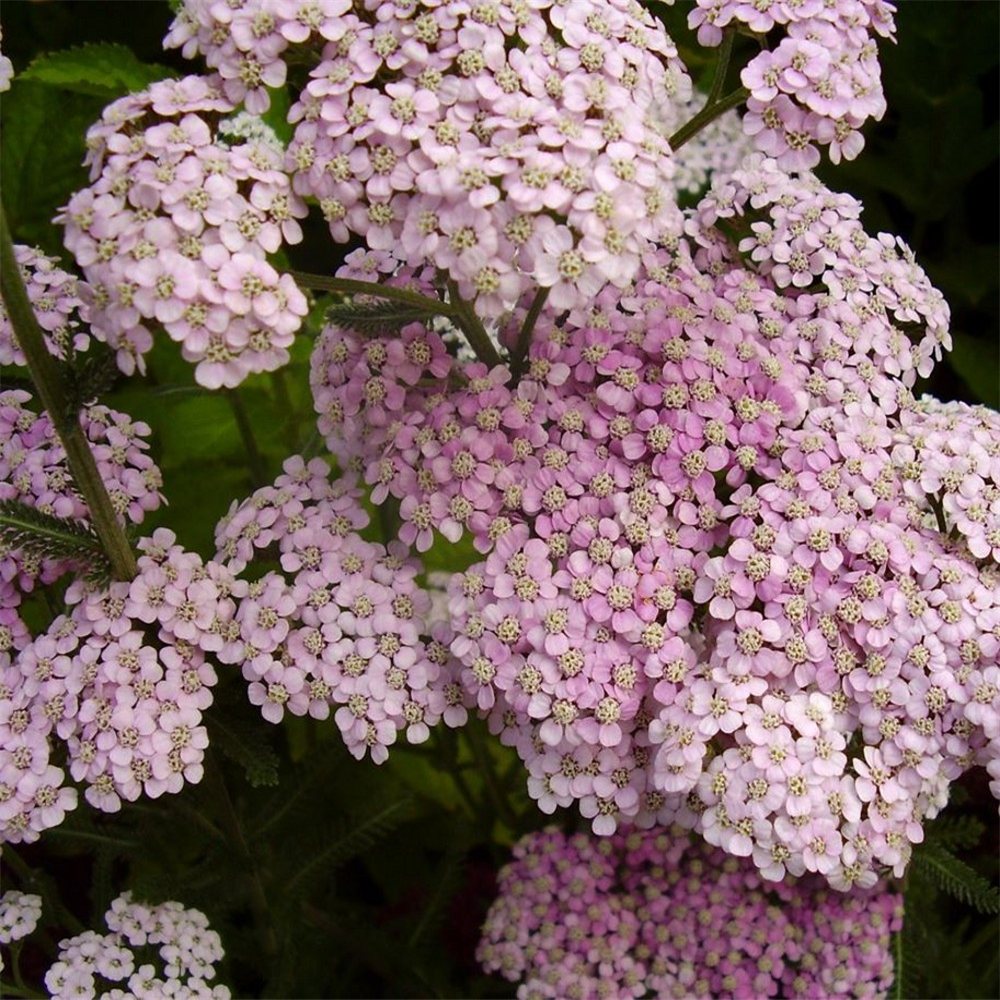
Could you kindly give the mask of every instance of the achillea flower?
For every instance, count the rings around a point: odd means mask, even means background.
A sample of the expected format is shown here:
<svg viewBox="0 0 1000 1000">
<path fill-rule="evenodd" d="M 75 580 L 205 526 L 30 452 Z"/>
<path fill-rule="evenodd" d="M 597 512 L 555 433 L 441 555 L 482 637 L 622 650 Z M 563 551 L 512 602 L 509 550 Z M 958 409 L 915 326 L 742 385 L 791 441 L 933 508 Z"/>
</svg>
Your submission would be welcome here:
<svg viewBox="0 0 1000 1000">
<path fill-rule="evenodd" d="M 566 836 L 554 828 L 528 835 L 515 845 L 513 860 L 500 871 L 497 897 L 486 918 L 477 956 L 485 969 L 518 984 L 517 997 L 640 997 L 645 995 L 691 997 L 819 996 L 856 989 L 874 997 L 885 997 L 894 977 L 890 936 L 902 926 L 902 898 L 883 884 L 847 895 L 827 892 L 823 879 L 811 877 L 775 886 L 764 883 L 754 865 L 697 842 L 675 828 L 664 831 L 623 830 L 610 837 Z M 810 850 L 821 851 L 831 833 L 815 829 Z"/>
</svg>

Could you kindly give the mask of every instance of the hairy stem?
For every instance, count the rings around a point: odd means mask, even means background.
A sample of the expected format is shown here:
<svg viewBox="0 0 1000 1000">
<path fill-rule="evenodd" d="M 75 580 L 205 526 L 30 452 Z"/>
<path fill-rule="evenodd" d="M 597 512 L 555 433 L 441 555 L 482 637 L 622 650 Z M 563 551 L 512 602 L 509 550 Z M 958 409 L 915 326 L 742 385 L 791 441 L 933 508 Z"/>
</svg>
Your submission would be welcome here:
<svg viewBox="0 0 1000 1000">
<path fill-rule="evenodd" d="M 521 378 L 530 348 L 534 329 L 549 294 L 549 288 L 540 288 L 535 295 L 518 336 L 510 367 L 515 385 Z"/>
<path fill-rule="evenodd" d="M 740 87 L 725 96 L 720 98 L 713 104 L 708 104 L 696 115 L 669 138 L 669 143 L 672 149 L 676 151 L 717 118 L 729 110 L 738 106 L 744 102 L 749 95 L 747 88 Z"/>
<path fill-rule="evenodd" d="M 112 576 L 118 580 L 130 580 L 136 576 L 137 568 L 134 553 L 116 516 L 80 422 L 78 412 L 71 406 L 65 390 L 60 366 L 47 349 L 42 332 L 36 320 L 15 255 L 5 214 L 0 206 L 0 290 L 17 341 L 27 361 L 30 374 L 41 401 L 63 446 L 71 475 L 87 506 L 91 523 L 109 560 Z"/>
<path fill-rule="evenodd" d="M 453 280 L 448 280 L 448 287 L 450 302 L 454 309 L 453 317 L 462 330 L 478 359 L 491 368 L 503 363 L 483 324 L 470 305 L 460 295 L 457 285 Z"/>
</svg>

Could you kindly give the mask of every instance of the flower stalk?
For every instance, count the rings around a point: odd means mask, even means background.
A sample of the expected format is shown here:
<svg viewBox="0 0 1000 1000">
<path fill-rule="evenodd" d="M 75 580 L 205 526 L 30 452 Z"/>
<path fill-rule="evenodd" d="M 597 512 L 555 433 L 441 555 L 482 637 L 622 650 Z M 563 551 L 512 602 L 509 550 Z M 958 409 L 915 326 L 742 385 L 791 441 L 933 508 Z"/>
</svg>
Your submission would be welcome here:
<svg viewBox="0 0 1000 1000">
<path fill-rule="evenodd" d="M 60 365 L 47 349 L 42 332 L 36 320 L 16 258 L 5 214 L 0 206 L 0 290 L 17 341 L 26 359 L 33 384 L 63 446 L 72 477 L 87 505 L 91 522 L 108 559 L 113 579 L 128 581 L 135 577 L 137 569 L 134 553 L 114 510 L 79 420 L 79 415 L 65 391 Z"/>
</svg>

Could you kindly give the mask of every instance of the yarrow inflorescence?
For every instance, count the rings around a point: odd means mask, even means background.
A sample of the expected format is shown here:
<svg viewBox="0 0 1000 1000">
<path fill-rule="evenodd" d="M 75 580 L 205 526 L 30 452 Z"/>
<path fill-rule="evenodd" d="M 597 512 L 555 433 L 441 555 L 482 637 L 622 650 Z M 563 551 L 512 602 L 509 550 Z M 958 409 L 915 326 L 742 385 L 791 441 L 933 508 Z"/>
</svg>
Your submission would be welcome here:
<svg viewBox="0 0 1000 1000">
<path fill-rule="evenodd" d="M 450 726 L 462 725 L 467 717 L 447 646 L 440 641 L 441 626 L 430 621 L 431 596 L 415 581 L 420 568 L 401 543 L 382 544 L 364 540 L 359 533 L 369 520 L 360 500 L 362 491 L 348 478 L 331 483 L 328 465 L 320 458 L 307 463 L 298 457 L 286 460 L 282 477 L 241 504 L 235 504 L 217 529 L 218 558 L 236 575 L 257 555 L 272 549 L 282 567 L 250 582 L 240 580 L 233 594 L 240 598 L 234 616 L 221 636 L 216 655 L 224 663 L 241 664 L 250 699 L 269 722 L 278 723 L 286 712 L 325 720 L 331 711 L 349 749 L 358 759 L 368 754 L 381 764 L 401 731 L 412 744 L 427 740 L 430 727 L 443 720 Z"/>
<path fill-rule="evenodd" d="M 65 451 L 48 414 L 31 410 L 32 396 L 27 391 L 16 389 L 0 392 L 0 500 L 14 500 L 43 513 L 86 523 L 89 511 L 74 486 L 66 461 Z M 156 510 L 163 502 L 161 472 L 147 453 L 150 426 L 96 403 L 81 410 L 79 418 L 113 508 L 124 523 L 141 524 L 146 513 Z M 12 584 L 22 591 L 31 591 L 37 583 L 49 584 L 77 566 L 72 560 L 42 555 L 22 548 L 0 545 L 0 586 Z"/>
<path fill-rule="evenodd" d="M 42 901 L 40 896 L 15 890 L 8 890 L 0 894 L 0 945 L 9 945 L 28 936 L 36 929 L 42 910 Z M 6 967 L 1 953 L 0 953 L 0 971 Z"/>
<path fill-rule="evenodd" d="M 37 248 L 15 244 L 14 255 L 24 281 L 28 297 L 50 353 L 64 360 L 71 360 L 76 354 L 87 350 L 91 340 L 86 325 L 88 313 L 80 292 L 78 279 L 60 267 L 57 259 L 50 257 Z M 17 342 L 4 304 L 0 299 L 0 364 L 24 366 L 26 362 Z"/>
<path fill-rule="evenodd" d="M 0 662 L 0 841 L 31 842 L 45 829 L 59 824 L 78 799 L 75 789 L 63 787 L 64 771 L 50 762 L 53 742 L 65 744 L 66 766 L 75 781 L 85 784 L 85 799 L 96 808 L 112 812 L 143 794 L 155 797 L 201 780 L 208 738 L 201 714 L 210 706 L 217 675 L 205 652 L 216 649 L 236 606 L 230 597 L 236 583 L 222 565 L 204 561 L 177 545 L 173 533 L 161 528 L 139 542 L 138 576 L 95 589 L 77 581 L 67 590 L 68 613 L 57 617 L 46 631 L 29 641 L 15 642 L 16 653 Z"/>
<path fill-rule="evenodd" d="M 640 5 L 619 0 L 602 3 L 467 3 L 421 4 L 372 0 L 318 4 L 201 3 L 188 0 L 167 39 L 189 55 L 199 50 L 222 77 L 224 93 L 254 109 L 268 101 L 261 83 L 285 78 L 284 54 L 295 50 L 311 71 L 288 116 L 296 128 L 285 162 L 297 194 L 317 201 L 336 241 L 359 235 L 372 250 L 402 246 L 407 256 L 441 269 L 482 317 L 495 318 L 541 286 L 560 309 L 584 303 L 609 281 L 623 288 L 637 269 L 645 241 L 680 229 L 680 218 L 672 185 L 673 161 L 660 109 L 690 96 L 691 84 L 668 35 Z"/>
<path fill-rule="evenodd" d="M 227 986 L 211 983 L 216 975 L 216 964 L 225 956 L 218 932 L 211 929 L 205 914 L 175 901 L 147 904 L 133 900 L 131 893 L 125 893 L 114 899 L 104 917 L 109 932 L 88 931 L 60 941 L 57 959 L 45 975 L 45 986 L 52 1000 L 128 1000 L 158 1000 L 163 997 L 187 997 L 208 1000 L 229 1000 L 231 993 Z"/>
<path fill-rule="evenodd" d="M 759 151 L 739 161 L 721 142 L 737 125 L 732 117 L 677 153 L 668 142 L 697 101 L 671 39 L 635 2 L 443 2 L 184 0 L 166 41 L 206 60 L 213 74 L 163 82 L 113 104 L 88 136 L 93 183 L 66 207 L 67 242 L 88 279 L 75 289 L 35 256 L 22 258 L 64 346 L 81 309 L 127 370 L 140 366 L 157 324 L 181 344 L 202 385 L 220 388 L 284 363 L 307 301 L 267 257 L 299 239 L 307 202 L 316 203 L 337 242 L 360 238 L 336 277 L 393 290 L 417 318 L 392 333 L 343 318 L 389 298 L 355 299 L 321 330 L 310 363 L 319 430 L 346 476 L 332 485 L 323 460 L 290 459 L 281 478 L 232 509 L 217 529 L 218 563 L 197 566 L 181 553 L 158 560 L 206 595 L 182 626 L 161 598 L 145 624 L 197 674 L 206 651 L 239 666 L 265 719 L 333 713 L 352 753 L 382 761 L 400 731 L 419 743 L 437 721 L 459 726 L 473 710 L 525 761 L 529 791 L 544 812 L 575 804 L 599 834 L 680 823 L 772 880 L 815 872 L 838 889 L 865 888 L 904 866 L 958 775 L 982 763 L 1000 788 L 1000 575 L 1000 418 L 990 410 L 914 399 L 914 387 L 950 345 L 948 308 L 901 239 L 863 230 L 860 203 L 809 174 L 825 143 L 833 160 L 857 155 L 862 122 L 884 111 L 874 35 L 892 36 L 892 5 L 875 0 L 703 0 L 690 16 L 702 44 L 718 45 L 727 31 L 782 34 L 741 75 L 750 97 L 741 129 Z M 61 726 L 97 756 L 109 744 L 116 757 L 71 760 L 103 803 L 197 779 L 201 741 L 196 721 L 182 723 L 193 752 L 174 755 L 145 714 L 109 723 L 98 691 L 94 708 Z M 61 640 L 94 685 L 131 629 L 99 604 L 144 579 L 97 597 L 83 596 L 58 630 L 27 645 L 15 614 L 3 623 L 19 671 L 41 641 Z M 451 580 L 445 621 L 418 580 L 417 554 L 466 535 L 483 558 Z M 375 503 L 399 504 L 398 542 L 367 542 L 362 483 Z M 22 834 L 50 821 L 34 815 L 41 749 L 30 781 L 1 807 Z M 286 150 L 257 117 L 290 79 L 292 138 Z M 701 189 L 712 174 L 712 187 L 695 208 L 681 212 L 676 193 Z M 121 726 L 154 749 L 138 756 L 120 742 Z M 270 554 L 281 566 L 259 575 L 251 561 Z"/>
<path fill-rule="evenodd" d="M 543 310 L 521 374 L 456 357 L 435 325 L 410 323 L 395 337 L 364 336 L 330 325 L 313 355 L 313 386 L 321 430 L 343 466 L 361 469 L 376 501 L 399 500 L 403 539 L 424 551 L 438 532 L 454 542 L 467 530 L 486 560 L 454 578 L 450 614 L 465 700 L 528 765 L 530 792 L 545 812 L 576 802 L 597 833 L 612 833 L 621 820 L 646 825 L 680 822 L 736 855 L 752 855 L 767 878 L 817 871 L 839 888 L 871 884 L 886 868 L 901 873 L 927 819 L 944 806 L 949 782 L 973 764 L 991 762 L 997 706 L 987 677 L 1000 600 L 995 554 L 998 419 L 992 411 L 915 402 L 911 388 L 948 346 L 948 309 L 901 242 L 863 232 L 858 202 L 758 155 L 717 182 L 688 219 L 686 237 L 648 253 L 630 293 L 607 287 L 589 310 Z M 969 427 L 970 444 L 946 445 L 927 423 Z M 388 281 L 391 255 L 373 255 Z"/>
<path fill-rule="evenodd" d="M 710 46 L 721 44 L 724 32 L 739 28 L 762 37 L 778 29 L 782 34 L 777 44 L 770 44 L 743 69 L 740 79 L 749 93 L 743 127 L 760 151 L 776 159 L 781 167 L 790 171 L 815 167 L 820 162 L 819 146 L 828 146 L 831 162 L 856 158 L 865 143 L 859 128 L 869 119 L 881 119 L 886 109 L 875 36 L 894 37 L 894 4 L 878 0 L 801 0 L 793 3 L 780 0 L 699 0 L 689 16 L 689 25 L 697 30 L 699 44 Z"/>
<path fill-rule="evenodd" d="M 196 367 L 196 379 L 206 387 L 235 386 L 252 372 L 270 371 L 288 362 L 288 350 L 307 310 L 306 298 L 288 274 L 280 274 L 266 259 L 283 245 L 301 240 L 299 222 L 307 211 L 282 168 L 283 149 L 268 128 L 227 128 L 222 118 L 236 109 L 223 95 L 219 78 L 194 76 L 151 84 L 148 90 L 115 101 L 87 134 L 92 185 L 73 195 L 59 219 L 65 223 L 65 242 L 88 279 L 84 287 L 93 334 L 115 348 L 122 371 L 144 370 L 143 357 L 153 345 L 151 327 L 161 326 Z"/>
<path fill-rule="evenodd" d="M 902 925 L 902 896 L 883 884 L 848 895 L 830 892 L 821 878 L 812 877 L 775 884 L 764 883 L 753 865 L 691 839 L 681 830 L 623 830 L 606 839 L 550 829 L 526 836 L 514 846 L 513 860 L 500 871 L 497 897 L 486 918 L 477 955 L 484 968 L 518 984 L 518 999 L 622 1000 L 648 996 L 694 1000 L 728 997 L 744 1000 L 778 996 L 813 997 L 846 996 L 884 998 L 894 978 L 890 938 Z"/>
</svg>

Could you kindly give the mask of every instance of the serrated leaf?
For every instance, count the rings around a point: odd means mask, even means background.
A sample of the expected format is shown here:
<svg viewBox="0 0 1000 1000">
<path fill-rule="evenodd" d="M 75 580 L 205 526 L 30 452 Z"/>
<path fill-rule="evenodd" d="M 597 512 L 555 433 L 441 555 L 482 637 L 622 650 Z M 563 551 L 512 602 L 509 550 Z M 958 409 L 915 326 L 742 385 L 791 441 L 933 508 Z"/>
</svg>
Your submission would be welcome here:
<svg viewBox="0 0 1000 1000">
<path fill-rule="evenodd" d="M 376 336 L 397 333 L 408 324 L 415 322 L 425 322 L 442 313 L 433 310 L 398 302 L 387 301 L 359 303 L 353 300 L 331 306 L 327 311 L 327 321 L 332 325 L 345 329 L 352 330 L 364 336 Z"/>
<path fill-rule="evenodd" d="M 316 794 L 335 779 L 338 769 L 343 762 L 346 752 L 340 742 L 331 742 L 316 749 L 310 758 L 296 769 L 287 789 L 268 799 L 261 810 L 259 818 L 251 828 L 252 838 L 262 839 L 288 819 L 297 824 L 300 820 L 299 816 L 300 808 L 314 801 Z"/>
<path fill-rule="evenodd" d="M 112 387 L 120 374 L 117 365 L 114 353 L 103 344 L 95 344 L 92 351 L 78 358 L 75 364 L 66 368 L 64 372 L 64 387 L 69 398 L 70 413 L 75 414 L 83 407 L 93 403 Z"/>
<path fill-rule="evenodd" d="M 943 890 L 958 899 L 986 914 L 1000 914 L 1000 889 L 992 885 L 977 872 L 946 849 L 935 843 L 925 843 L 914 853 L 913 862 L 921 869 Z"/>
<path fill-rule="evenodd" d="M 18 77 L 0 105 L 0 160 L 3 172 L 3 202 L 15 241 L 39 246 L 58 257 L 63 251 L 60 229 L 50 222 L 57 208 L 66 204 L 73 192 L 87 184 L 88 177 L 82 163 L 86 150 L 84 138 L 86 130 L 99 116 L 104 99 L 64 92 L 39 82 L 25 81 Z"/>
<path fill-rule="evenodd" d="M 950 816 L 944 815 L 929 823 L 925 830 L 926 840 L 950 851 L 971 849 L 979 843 L 985 830 L 983 823 L 973 816 L 969 815 Z"/>
<path fill-rule="evenodd" d="M 905 919 L 903 929 L 893 936 L 892 949 L 894 968 L 894 980 L 889 994 L 892 1000 L 910 1000 L 921 995 L 922 970 L 924 962 L 921 933 L 916 933 L 915 922 L 918 916 L 914 913 Z"/>
<path fill-rule="evenodd" d="M 109 43 L 96 43 L 45 54 L 36 58 L 20 76 L 22 80 L 35 81 L 75 93 L 111 99 L 145 89 L 150 83 L 175 75 L 171 69 L 162 65 L 142 63 L 126 46 Z"/>
<path fill-rule="evenodd" d="M 386 803 L 377 804 L 359 817 L 341 823 L 339 834 L 333 837 L 321 851 L 296 870 L 295 874 L 286 882 L 283 891 L 285 898 L 291 900 L 298 894 L 303 894 L 327 873 L 343 865 L 384 838 L 411 815 L 412 800 L 410 796 L 404 795 Z"/>
<path fill-rule="evenodd" d="M 223 719 L 222 712 L 216 712 L 206 717 L 211 744 L 244 770 L 251 787 L 274 786 L 278 784 L 278 759 L 272 748 L 261 739 L 261 726 L 228 716 Z"/>
<path fill-rule="evenodd" d="M 465 853 L 460 851 L 452 851 L 444 858 L 435 875 L 432 892 L 407 941 L 407 948 L 415 949 L 439 927 L 445 918 L 447 907 L 460 886 L 461 876 L 465 866 Z"/>
<path fill-rule="evenodd" d="M 0 537 L 11 548 L 44 558 L 78 560 L 94 567 L 107 561 L 99 540 L 91 528 L 79 520 L 48 514 L 15 499 L 0 500 Z"/>
<path fill-rule="evenodd" d="M 345 953 L 362 962 L 386 981 L 412 984 L 416 979 L 422 987 L 420 996 L 438 996 L 437 992 L 421 972 L 419 958 L 401 942 L 386 934 L 384 930 L 374 924 L 370 914 L 355 907 L 327 907 L 324 911 L 304 903 L 303 912 L 309 922 L 333 939 Z"/>
</svg>

